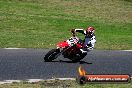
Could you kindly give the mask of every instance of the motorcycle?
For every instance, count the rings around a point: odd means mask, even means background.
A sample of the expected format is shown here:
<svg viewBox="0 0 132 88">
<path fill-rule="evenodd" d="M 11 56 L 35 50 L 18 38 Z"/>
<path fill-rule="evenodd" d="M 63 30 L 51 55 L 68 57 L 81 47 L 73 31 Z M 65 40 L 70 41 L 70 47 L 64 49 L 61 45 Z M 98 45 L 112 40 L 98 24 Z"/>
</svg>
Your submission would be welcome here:
<svg viewBox="0 0 132 88">
<path fill-rule="evenodd" d="M 83 41 L 78 38 L 79 37 L 73 36 L 67 40 L 62 42 L 58 42 L 56 46 L 58 47 L 55 49 L 50 50 L 45 56 L 44 58 L 45 62 L 50 62 L 57 58 L 59 55 L 63 55 L 65 59 L 66 58 L 67 58 L 73 61 L 74 62 L 78 62 L 84 58 L 87 54 L 88 53 L 83 53 L 79 50 L 83 47 Z"/>
</svg>

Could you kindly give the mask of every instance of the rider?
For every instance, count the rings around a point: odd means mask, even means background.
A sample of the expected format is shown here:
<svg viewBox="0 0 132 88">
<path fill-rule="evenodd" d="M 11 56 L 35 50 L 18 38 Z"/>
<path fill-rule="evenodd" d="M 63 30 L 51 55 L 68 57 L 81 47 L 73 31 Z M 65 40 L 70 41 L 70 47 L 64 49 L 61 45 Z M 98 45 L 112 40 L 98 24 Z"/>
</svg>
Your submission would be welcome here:
<svg viewBox="0 0 132 88">
<path fill-rule="evenodd" d="M 74 36 L 75 36 L 75 33 L 78 32 L 84 34 L 85 38 L 84 40 L 83 47 L 79 50 L 83 53 L 86 53 L 91 50 L 93 50 L 94 46 L 96 41 L 94 31 L 95 29 L 93 27 L 90 27 L 86 28 L 86 30 L 82 29 L 72 29 L 71 31 Z"/>
</svg>

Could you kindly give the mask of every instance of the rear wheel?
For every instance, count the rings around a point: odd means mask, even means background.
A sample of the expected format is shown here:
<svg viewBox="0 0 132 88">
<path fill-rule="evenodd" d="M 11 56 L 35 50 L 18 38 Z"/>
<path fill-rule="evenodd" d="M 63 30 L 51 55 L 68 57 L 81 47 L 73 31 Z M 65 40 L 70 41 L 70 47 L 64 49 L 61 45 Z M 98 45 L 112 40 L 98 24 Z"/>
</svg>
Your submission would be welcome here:
<svg viewBox="0 0 132 88">
<path fill-rule="evenodd" d="M 60 50 L 58 49 L 53 49 L 51 50 L 46 54 L 44 58 L 45 62 L 49 62 L 57 58 L 57 56 L 60 52 Z"/>
</svg>

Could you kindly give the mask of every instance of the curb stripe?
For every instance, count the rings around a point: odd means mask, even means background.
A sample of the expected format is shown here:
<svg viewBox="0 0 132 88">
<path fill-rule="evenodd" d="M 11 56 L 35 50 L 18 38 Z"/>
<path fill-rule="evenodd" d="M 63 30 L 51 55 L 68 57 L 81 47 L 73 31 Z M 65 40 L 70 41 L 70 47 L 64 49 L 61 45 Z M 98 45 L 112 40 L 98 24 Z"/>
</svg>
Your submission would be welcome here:
<svg viewBox="0 0 132 88">
<path fill-rule="evenodd" d="M 121 50 L 123 51 L 127 51 L 131 52 L 132 50 Z"/>
<path fill-rule="evenodd" d="M 77 80 L 74 78 L 56 78 L 52 79 L 46 79 L 49 80 L 62 80 L 60 81 L 69 80 Z"/>
<path fill-rule="evenodd" d="M 43 81 L 46 81 L 44 80 L 48 81 L 61 80 L 61 81 L 68 80 L 77 80 L 74 78 L 55 78 L 51 79 L 26 79 L 28 80 L 24 82 L 33 83 L 35 83 Z M 24 81 L 22 80 L 3 80 L 5 81 L 0 81 L 0 85 L 5 84 L 10 84 L 14 82 L 18 83 Z"/>
<path fill-rule="evenodd" d="M 5 49 L 17 49 L 15 50 L 20 49 L 27 49 L 25 48 L 2 48 Z"/>
<path fill-rule="evenodd" d="M 5 81 L 0 81 L 0 85 L 3 84 L 10 84 L 14 82 L 18 82 L 17 83 L 21 82 L 21 80 L 3 80 Z"/>
</svg>

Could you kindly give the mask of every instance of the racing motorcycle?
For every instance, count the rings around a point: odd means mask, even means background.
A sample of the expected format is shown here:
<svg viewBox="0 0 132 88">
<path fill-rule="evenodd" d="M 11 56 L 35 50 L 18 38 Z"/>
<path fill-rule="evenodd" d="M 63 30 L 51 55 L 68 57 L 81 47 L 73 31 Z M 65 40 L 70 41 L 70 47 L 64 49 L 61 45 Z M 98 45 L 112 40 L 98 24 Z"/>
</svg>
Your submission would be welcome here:
<svg viewBox="0 0 132 88">
<path fill-rule="evenodd" d="M 67 58 L 73 61 L 74 62 L 78 62 L 82 59 L 87 55 L 87 53 L 83 53 L 79 50 L 83 47 L 83 41 L 77 37 L 76 36 L 72 36 L 72 37 L 65 41 L 61 42 L 59 42 L 56 44 L 57 48 L 55 49 L 50 50 L 45 56 L 44 58 L 45 62 L 50 62 L 55 59 L 60 55 L 63 55 L 65 59 L 66 58 Z"/>
</svg>

